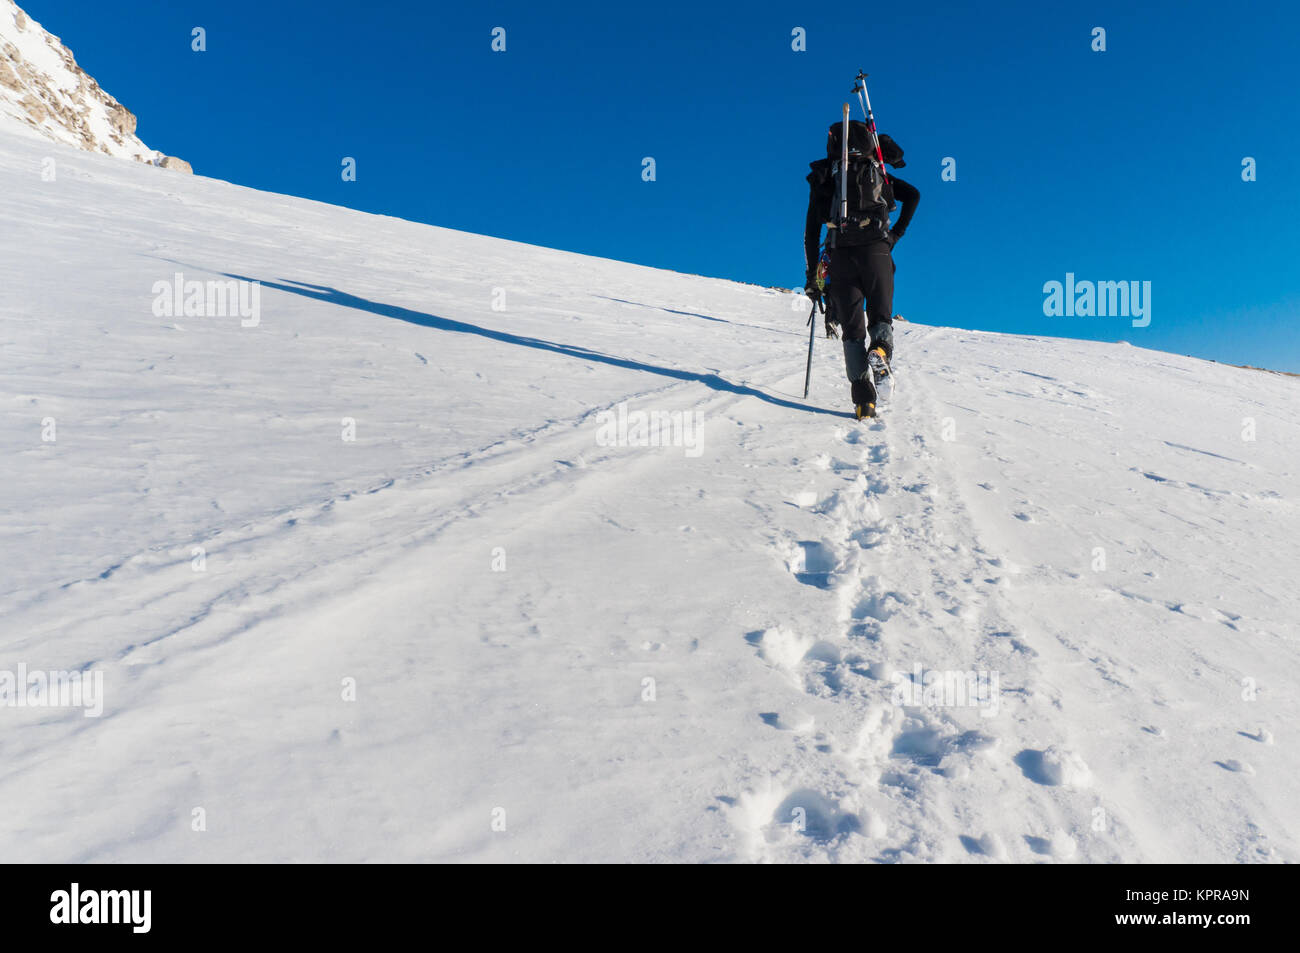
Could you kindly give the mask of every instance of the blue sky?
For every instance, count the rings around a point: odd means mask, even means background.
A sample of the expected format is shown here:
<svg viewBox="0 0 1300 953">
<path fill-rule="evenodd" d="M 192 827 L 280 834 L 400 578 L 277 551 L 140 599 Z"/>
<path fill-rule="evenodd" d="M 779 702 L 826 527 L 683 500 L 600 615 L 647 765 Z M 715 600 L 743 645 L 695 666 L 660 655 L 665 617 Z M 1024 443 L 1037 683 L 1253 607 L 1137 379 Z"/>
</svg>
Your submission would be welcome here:
<svg viewBox="0 0 1300 953">
<path fill-rule="evenodd" d="M 72 48 L 82 66 L 140 118 L 139 134 L 151 147 L 189 159 L 200 173 L 255 187 L 475 232 L 667 268 L 770 285 L 801 285 L 805 176 L 860 67 L 867 70 L 878 124 L 906 149 L 908 179 L 923 192 L 921 207 L 898 252 L 897 311 L 919 322 L 1114 341 L 1300 372 L 1300 139 L 1295 102 L 1300 5 L 1290 2 L 1155 2 L 665 3 L 433 3 L 417 0 L 132 1 L 129 10 L 97 0 L 21 0 L 20 5 Z M 1045 317 L 1043 285 L 1069 272 L 1081 280 L 1152 282 L 1151 324 L 1136 329 L 1126 317 Z M 358 160 L 357 182 L 340 180 L 343 156 Z M 208 51 L 190 50 L 190 30 L 206 28 Z M 506 52 L 491 52 L 491 30 L 506 28 Z M 1256 159 L 1258 181 L 1242 182 L 1242 159 Z M 943 158 L 956 158 L 957 180 L 940 181 Z M 807 30 L 807 52 L 791 50 L 793 28 Z M 1106 52 L 1091 50 L 1093 27 L 1106 29 Z M 645 156 L 656 160 L 657 181 L 640 178 Z"/>
</svg>

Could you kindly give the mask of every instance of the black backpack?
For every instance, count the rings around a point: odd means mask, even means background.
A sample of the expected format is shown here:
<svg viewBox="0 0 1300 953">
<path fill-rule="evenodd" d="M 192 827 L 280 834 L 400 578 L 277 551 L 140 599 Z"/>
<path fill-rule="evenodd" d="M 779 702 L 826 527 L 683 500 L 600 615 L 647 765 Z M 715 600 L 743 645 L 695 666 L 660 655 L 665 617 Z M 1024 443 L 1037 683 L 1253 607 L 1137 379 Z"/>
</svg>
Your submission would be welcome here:
<svg viewBox="0 0 1300 953">
<path fill-rule="evenodd" d="M 849 137 L 850 155 L 857 153 L 868 155 L 875 155 L 875 149 L 872 144 L 869 129 L 863 121 L 851 120 Z M 887 134 L 878 133 L 877 139 L 885 163 L 894 168 L 905 168 L 903 149 Z M 842 123 L 834 123 L 828 128 L 827 157 L 833 161 L 841 156 L 841 137 Z"/>
<path fill-rule="evenodd" d="M 849 126 L 849 157 L 846 189 L 847 205 L 847 218 L 841 222 L 840 177 L 842 123 L 830 125 L 825 163 L 814 163 L 814 170 L 821 166 L 822 182 L 813 184 L 825 195 L 829 184 L 831 193 L 827 222 L 835 225 L 830 233 L 835 246 L 841 247 L 871 243 L 883 239 L 890 228 L 889 215 L 896 207 L 892 189 L 877 156 L 868 127 L 862 121 L 850 121 Z M 893 159 L 896 150 L 897 164 L 901 165 L 902 151 L 892 140 L 888 140 L 891 154 L 886 161 Z M 886 137 L 880 136 L 881 150 L 885 151 Z"/>
</svg>

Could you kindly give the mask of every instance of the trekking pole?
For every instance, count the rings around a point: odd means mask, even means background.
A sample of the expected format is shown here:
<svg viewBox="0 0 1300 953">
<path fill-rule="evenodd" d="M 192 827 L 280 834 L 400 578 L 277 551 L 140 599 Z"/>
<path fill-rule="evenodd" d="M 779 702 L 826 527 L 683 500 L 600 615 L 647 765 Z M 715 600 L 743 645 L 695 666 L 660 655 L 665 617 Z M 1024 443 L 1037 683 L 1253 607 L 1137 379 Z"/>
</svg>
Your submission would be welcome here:
<svg viewBox="0 0 1300 953">
<path fill-rule="evenodd" d="M 815 331 L 814 319 L 816 310 L 816 304 L 814 301 L 809 319 L 810 335 L 807 358 L 804 391 L 802 396 L 806 399 L 809 393 L 811 370 Z"/>
<path fill-rule="evenodd" d="M 858 97 L 859 103 L 864 113 L 867 123 L 877 154 L 885 180 L 889 180 L 880 144 L 866 84 L 867 73 L 860 70 L 857 75 L 854 90 Z"/>
</svg>

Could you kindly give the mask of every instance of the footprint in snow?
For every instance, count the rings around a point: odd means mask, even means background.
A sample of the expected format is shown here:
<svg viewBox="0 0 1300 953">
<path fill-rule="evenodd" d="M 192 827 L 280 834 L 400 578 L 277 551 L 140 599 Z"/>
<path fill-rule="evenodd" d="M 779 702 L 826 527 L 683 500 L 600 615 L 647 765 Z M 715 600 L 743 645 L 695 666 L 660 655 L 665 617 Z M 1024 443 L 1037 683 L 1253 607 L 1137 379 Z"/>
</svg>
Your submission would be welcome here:
<svg viewBox="0 0 1300 953">
<path fill-rule="evenodd" d="M 1014 762 L 1028 779 L 1044 786 L 1058 786 L 1070 788 L 1085 787 L 1091 782 L 1090 772 L 1085 762 L 1075 753 L 1054 745 L 1044 750 L 1024 749 L 1014 758 Z"/>
<path fill-rule="evenodd" d="M 764 660 L 778 667 L 793 671 L 810 652 L 816 643 L 810 636 L 803 636 L 779 626 L 770 629 L 751 632 L 745 635 L 746 641 L 755 646 Z"/>
<path fill-rule="evenodd" d="M 1252 775 L 1256 773 L 1254 768 L 1248 763 L 1239 761 L 1234 759 L 1223 761 L 1216 761 L 1215 764 L 1227 771 Z"/>
<path fill-rule="evenodd" d="M 1023 654 L 1030 658 L 1036 658 L 1038 655 L 1037 651 L 1019 639 L 1010 631 L 991 632 L 989 638 L 1006 639 L 1005 645 L 1015 652 Z"/>
<path fill-rule="evenodd" d="M 782 828 L 820 843 L 826 843 L 841 836 L 862 831 L 862 822 L 856 814 L 843 810 L 840 805 L 812 789 L 800 789 L 789 794 L 778 806 L 772 816 L 772 825 L 777 836 Z"/>
<path fill-rule="evenodd" d="M 801 583 L 823 589 L 830 589 L 832 576 L 839 567 L 839 560 L 835 552 L 829 544 L 820 541 L 804 540 L 797 543 L 799 548 L 790 562 L 790 570 L 797 580 Z"/>
<path fill-rule="evenodd" d="M 859 814 L 844 803 L 810 788 L 791 789 L 776 785 L 774 778 L 736 798 L 717 795 L 717 801 L 724 805 L 728 819 L 749 840 L 757 860 L 773 859 L 770 848 L 800 847 L 803 842 L 810 841 L 832 850 L 840 839 L 855 833 L 875 838 L 884 837 L 886 827 L 875 814 Z"/>
<path fill-rule="evenodd" d="M 1040 855 L 1051 856 L 1058 859 L 1067 859 L 1073 856 L 1077 850 L 1077 843 L 1068 833 L 1060 829 L 1056 829 L 1050 838 L 1025 835 L 1025 840 L 1031 850 Z"/>
<path fill-rule="evenodd" d="M 977 838 L 961 835 L 959 839 L 969 854 L 986 856 L 992 859 L 1000 860 L 1006 858 L 1006 849 L 1001 840 L 996 834 L 991 832 Z"/>
<path fill-rule="evenodd" d="M 816 490 L 807 490 L 796 493 L 791 500 L 795 506 L 802 509 L 812 507 L 817 504 L 819 498 Z"/>
<path fill-rule="evenodd" d="M 895 737 L 891 750 L 891 755 L 896 758 L 905 758 L 920 766 L 931 767 L 938 767 L 944 752 L 944 739 L 941 733 L 930 727 L 918 727 L 905 730 Z"/>
<path fill-rule="evenodd" d="M 886 543 L 892 535 L 889 528 L 877 526 L 867 526 L 854 531 L 849 538 L 862 549 L 873 549 Z"/>
<path fill-rule="evenodd" d="M 815 718 L 811 714 L 798 710 L 785 715 L 775 712 L 767 712 L 759 714 L 760 719 L 769 726 L 778 730 L 787 731 L 801 734 L 810 732 L 815 724 Z"/>
<path fill-rule="evenodd" d="M 880 594 L 868 594 L 863 596 L 852 610 L 852 619 L 857 620 L 873 619 L 880 622 L 888 621 L 896 611 L 888 604 L 902 602 L 897 594 L 892 592 L 885 592 Z"/>
<path fill-rule="evenodd" d="M 976 730 L 969 730 L 957 735 L 947 734 L 927 723 L 911 720 L 894 738 L 891 750 L 892 757 L 908 759 L 918 766 L 940 769 L 939 773 L 958 781 L 969 776 L 971 764 L 977 754 L 994 748 L 1000 743 L 997 738 Z"/>
</svg>

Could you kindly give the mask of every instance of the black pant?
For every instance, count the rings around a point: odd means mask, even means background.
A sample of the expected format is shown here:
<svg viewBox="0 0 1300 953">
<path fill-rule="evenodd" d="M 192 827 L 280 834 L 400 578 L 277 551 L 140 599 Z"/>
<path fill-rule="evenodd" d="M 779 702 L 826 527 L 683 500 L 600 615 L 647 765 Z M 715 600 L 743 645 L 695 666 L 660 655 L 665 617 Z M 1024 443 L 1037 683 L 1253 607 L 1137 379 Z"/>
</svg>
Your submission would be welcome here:
<svg viewBox="0 0 1300 953">
<path fill-rule="evenodd" d="M 830 258 L 827 287 L 827 306 L 833 317 L 841 326 L 847 378 L 853 383 L 869 376 L 866 342 L 869 336 L 872 347 L 879 346 L 884 349 L 888 360 L 892 360 L 893 348 L 892 309 L 894 269 L 891 253 L 892 245 L 887 241 L 879 241 L 870 244 L 833 249 Z"/>
</svg>

